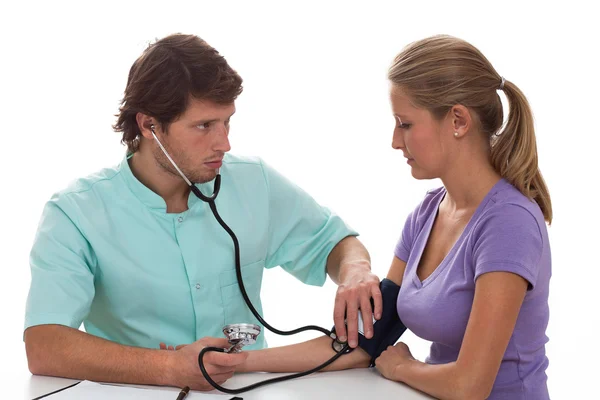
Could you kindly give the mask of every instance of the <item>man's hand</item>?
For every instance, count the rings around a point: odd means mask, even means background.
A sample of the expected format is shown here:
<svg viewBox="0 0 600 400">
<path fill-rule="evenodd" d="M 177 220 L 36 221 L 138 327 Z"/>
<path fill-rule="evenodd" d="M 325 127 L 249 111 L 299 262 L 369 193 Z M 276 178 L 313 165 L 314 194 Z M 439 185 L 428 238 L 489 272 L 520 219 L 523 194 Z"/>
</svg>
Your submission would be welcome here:
<svg viewBox="0 0 600 400">
<path fill-rule="evenodd" d="M 371 338 L 373 334 L 373 313 L 377 321 L 381 317 L 382 309 L 382 297 L 379 285 L 379 278 L 371 272 L 370 263 L 365 260 L 344 263 L 340 268 L 340 281 L 335 300 L 334 319 L 336 333 L 340 341 L 345 342 L 347 338 L 349 344 L 353 349 L 358 345 L 358 310 L 360 309 L 362 316 L 365 338 Z M 370 298 L 373 298 L 374 311 L 371 306 Z"/>
<path fill-rule="evenodd" d="M 163 343 L 160 344 L 160 348 L 166 350 L 173 350 L 169 368 L 169 380 L 170 385 L 180 387 L 189 386 L 191 389 L 205 391 L 214 389 L 204 378 L 198 364 L 198 356 L 201 350 L 206 347 L 217 347 L 226 349 L 230 347 L 228 340 L 224 338 L 218 338 L 206 337 L 188 345 L 168 346 Z M 248 352 L 232 353 L 209 352 L 204 355 L 203 360 L 205 368 L 212 380 L 221 385 L 230 378 L 232 377 L 236 367 L 244 363 L 248 356 Z"/>
</svg>

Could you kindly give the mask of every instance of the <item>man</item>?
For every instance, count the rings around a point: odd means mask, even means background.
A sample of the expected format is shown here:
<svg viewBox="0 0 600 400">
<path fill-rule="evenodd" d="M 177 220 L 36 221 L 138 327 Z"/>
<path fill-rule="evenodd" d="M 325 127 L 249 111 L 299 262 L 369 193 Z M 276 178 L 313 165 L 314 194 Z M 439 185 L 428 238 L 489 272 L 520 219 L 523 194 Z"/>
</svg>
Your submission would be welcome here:
<svg viewBox="0 0 600 400">
<path fill-rule="evenodd" d="M 239 238 L 244 285 L 253 304 L 261 314 L 260 292 L 263 269 L 280 266 L 306 284 L 323 285 L 327 273 L 339 286 L 334 314 L 337 333 L 356 347 L 358 308 L 365 316 L 365 333 L 368 338 L 372 329 L 370 297 L 374 298 L 376 318 L 382 309 L 377 277 L 371 273 L 369 255 L 352 231 L 338 218 L 259 159 L 229 155 L 229 121 L 235 110 L 234 102 L 242 90 L 242 79 L 212 47 L 194 35 L 171 35 L 148 47 L 132 66 L 115 130 L 121 132 L 129 151 L 121 164 L 80 180 L 54 195 L 45 207 L 31 254 L 32 281 L 27 306 L 24 337 L 31 373 L 101 381 L 180 386 L 211 390 L 197 366 L 198 351 L 207 346 L 228 347 L 220 329 L 227 323 L 257 322 L 244 302 L 237 284 L 232 240 L 214 218 L 208 205 L 191 193 L 183 175 L 205 194 L 211 194 L 217 170 L 224 179 L 216 203 L 221 215 Z M 211 353 L 204 358 L 208 371 L 215 381 L 223 384 L 247 356 L 242 354 Z M 158 351 L 159 342 L 190 344 L 175 351 Z M 264 347 L 264 335 L 260 335 L 254 348 Z M 77 330 L 83 321 L 86 333 Z M 348 332 L 343 325 L 347 314 Z"/>
</svg>

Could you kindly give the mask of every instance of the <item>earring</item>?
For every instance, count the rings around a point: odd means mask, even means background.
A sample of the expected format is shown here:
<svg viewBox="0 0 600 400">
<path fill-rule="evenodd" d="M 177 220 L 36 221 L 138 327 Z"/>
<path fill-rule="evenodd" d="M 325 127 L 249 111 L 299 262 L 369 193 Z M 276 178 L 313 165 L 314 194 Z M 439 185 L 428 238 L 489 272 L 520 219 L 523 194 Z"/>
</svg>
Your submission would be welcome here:
<svg viewBox="0 0 600 400">
<path fill-rule="evenodd" d="M 454 132 L 454 136 L 457 137 L 458 137 L 459 133 L 458 132 Z"/>
</svg>

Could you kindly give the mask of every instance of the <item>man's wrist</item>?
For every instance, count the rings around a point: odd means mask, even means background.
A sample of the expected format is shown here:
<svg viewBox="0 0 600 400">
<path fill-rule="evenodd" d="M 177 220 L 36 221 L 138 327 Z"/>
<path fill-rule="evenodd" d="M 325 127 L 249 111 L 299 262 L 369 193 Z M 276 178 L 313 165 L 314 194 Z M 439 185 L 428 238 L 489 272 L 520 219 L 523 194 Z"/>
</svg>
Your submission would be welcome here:
<svg viewBox="0 0 600 400">
<path fill-rule="evenodd" d="M 155 360 L 156 370 L 158 374 L 157 380 L 159 385 L 166 386 L 178 386 L 178 383 L 176 381 L 174 371 L 176 370 L 177 360 L 177 355 L 176 351 L 166 350 L 161 350 L 155 353 Z"/>
<path fill-rule="evenodd" d="M 366 259 L 355 259 L 351 260 L 344 260 L 339 264 L 342 268 L 346 267 L 361 268 L 365 268 L 368 270 L 372 269 L 371 268 L 371 264 L 370 260 Z"/>
<path fill-rule="evenodd" d="M 353 275 L 357 273 L 371 273 L 371 264 L 369 260 L 365 259 L 356 259 L 358 260 L 344 261 L 340 262 L 339 275 L 340 281 L 343 282 L 347 279 Z"/>
</svg>

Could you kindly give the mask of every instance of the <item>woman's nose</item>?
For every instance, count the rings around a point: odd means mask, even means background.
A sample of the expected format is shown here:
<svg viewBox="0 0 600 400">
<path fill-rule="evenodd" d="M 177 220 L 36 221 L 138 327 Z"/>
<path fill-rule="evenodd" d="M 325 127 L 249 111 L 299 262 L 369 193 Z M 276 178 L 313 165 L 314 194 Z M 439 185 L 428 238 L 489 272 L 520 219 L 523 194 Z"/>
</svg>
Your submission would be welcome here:
<svg viewBox="0 0 600 400">
<path fill-rule="evenodd" d="M 396 150 L 402 150 L 404 147 L 404 141 L 401 133 L 398 129 L 394 129 L 394 131 L 392 141 L 392 148 Z"/>
</svg>

